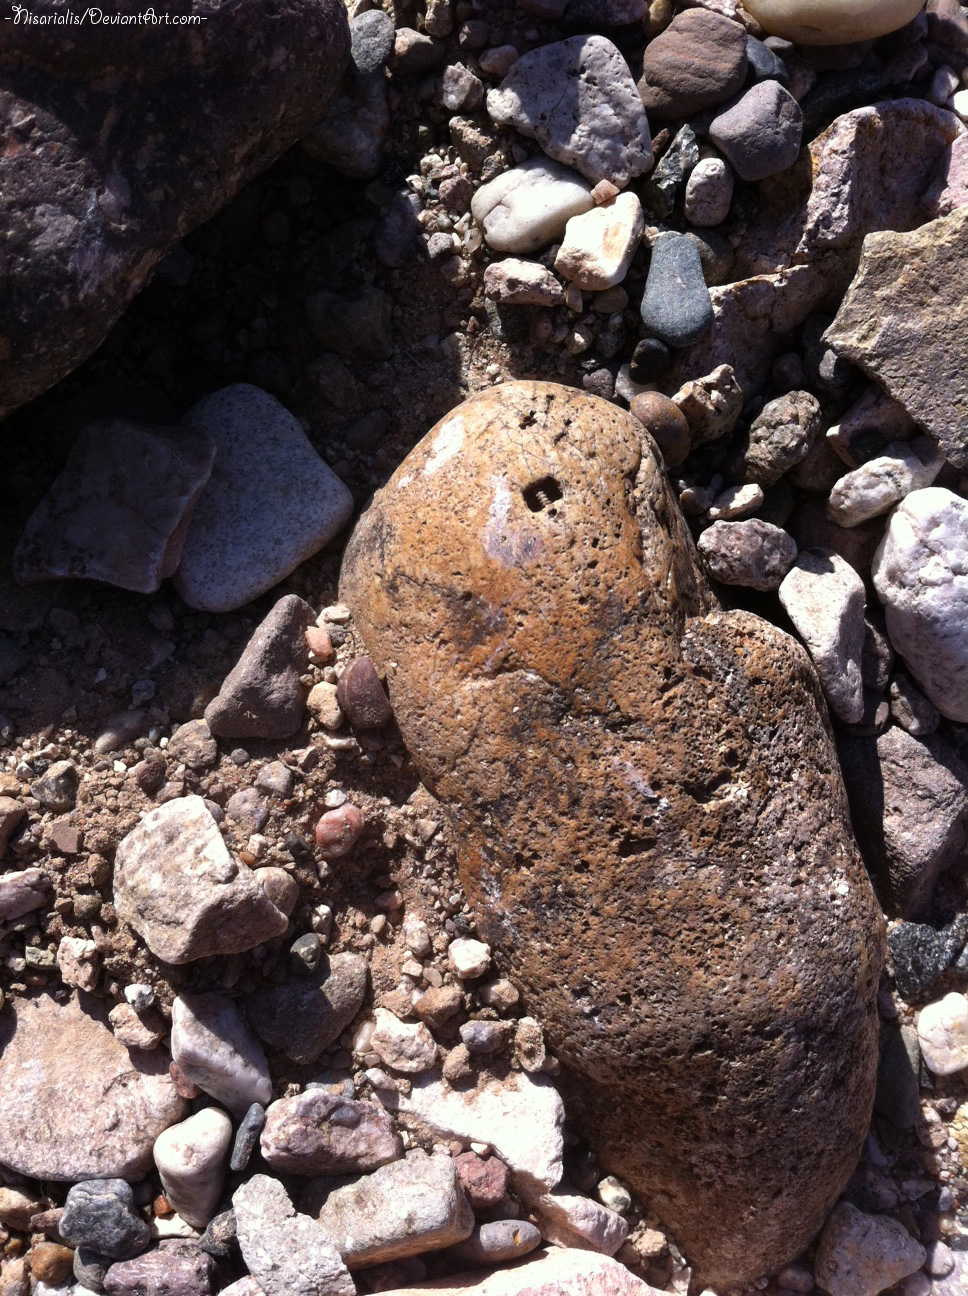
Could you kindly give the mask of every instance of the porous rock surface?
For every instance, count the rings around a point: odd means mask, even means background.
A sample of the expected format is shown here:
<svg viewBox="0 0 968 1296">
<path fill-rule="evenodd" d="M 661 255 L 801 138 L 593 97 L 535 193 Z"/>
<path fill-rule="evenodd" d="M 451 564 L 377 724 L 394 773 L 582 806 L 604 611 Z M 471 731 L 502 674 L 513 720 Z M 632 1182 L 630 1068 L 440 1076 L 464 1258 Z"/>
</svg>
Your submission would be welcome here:
<svg viewBox="0 0 968 1296">
<path fill-rule="evenodd" d="M 804 653 L 786 634 L 748 614 L 716 610 L 652 444 L 635 420 L 603 401 L 550 384 L 521 382 L 480 394 L 442 420 L 408 457 L 359 523 L 344 557 L 340 597 L 352 607 L 371 657 L 386 674 L 395 716 L 425 784 L 439 797 L 461 843 L 461 877 L 498 964 L 510 969 L 570 1074 L 572 1095 L 604 1167 L 626 1179 L 667 1219 L 706 1283 L 736 1286 L 795 1256 L 816 1231 L 851 1171 L 868 1126 L 876 1067 L 874 994 L 883 956 L 880 917 L 849 830 L 846 802 L 814 674 Z"/>
<path fill-rule="evenodd" d="M 0 221 L 6 233 L 0 276 L 0 416 L 44 391 L 91 353 L 174 242 L 207 219 L 309 129 L 338 80 L 349 54 L 348 27 L 340 0 L 283 0 L 269 9 L 258 0 L 194 0 L 177 11 L 197 20 L 180 26 L 135 21 L 145 10 L 134 0 L 119 0 L 109 10 L 128 19 L 127 25 L 65 25 L 59 0 L 40 0 L 30 11 L 40 25 L 8 23 L 0 55 Z"/>
</svg>

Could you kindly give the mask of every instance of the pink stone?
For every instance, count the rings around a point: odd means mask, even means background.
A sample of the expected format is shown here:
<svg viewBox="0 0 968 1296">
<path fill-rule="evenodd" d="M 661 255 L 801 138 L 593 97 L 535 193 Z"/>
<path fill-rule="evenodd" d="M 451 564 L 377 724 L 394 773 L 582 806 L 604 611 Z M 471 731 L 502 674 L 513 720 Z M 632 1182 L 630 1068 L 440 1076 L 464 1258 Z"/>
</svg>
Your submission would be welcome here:
<svg viewBox="0 0 968 1296">
<path fill-rule="evenodd" d="M 349 802 L 338 808 L 327 812 L 320 818 L 316 828 L 316 840 L 326 858 L 337 858 L 346 854 L 352 849 L 362 832 L 364 824 L 363 817 L 358 808 Z"/>
</svg>

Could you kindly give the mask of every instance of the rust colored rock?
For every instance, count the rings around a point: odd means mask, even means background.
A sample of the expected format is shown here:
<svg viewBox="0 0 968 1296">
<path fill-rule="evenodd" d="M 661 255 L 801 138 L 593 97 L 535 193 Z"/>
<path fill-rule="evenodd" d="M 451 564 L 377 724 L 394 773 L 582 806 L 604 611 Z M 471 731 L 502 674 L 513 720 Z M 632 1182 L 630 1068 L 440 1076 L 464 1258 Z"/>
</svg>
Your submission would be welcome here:
<svg viewBox="0 0 968 1296">
<path fill-rule="evenodd" d="M 449 415 L 410 454 L 359 524 L 346 551 L 340 591 L 378 668 L 385 668 L 395 716 L 424 782 L 441 801 L 460 846 L 461 876 L 481 931 L 568 1069 L 570 1094 L 603 1166 L 632 1184 L 664 1218 L 703 1280 L 722 1290 L 781 1267 L 811 1240 L 852 1170 L 868 1127 L 877 1061 L 875 992 L 883 959 L 882 922 L 850 832 L 846 800 L 816 678 L 805 652 L 787 634 L 747 613 L 716 609 L 652 442 L 630 415 L 599 399 L 551 384 L 520 382 L 479 394 Z"/>
<path fill-rule="evenodd" d="M 363 831 L 364 824 L 363 817 L 358 808 L 348 802 L 338 808 L 328 811 L 318 821 L 315 832 L 316 841 L 324 858 L 338 858 L 348 853 L 353 847 Z"/>
<path fill-rule="evenodd" d="M 685 460 L 691 448 L 691 441 L 689 425 L 683 413 L 672 400 L 658 392 L 646 391 L 634 395 L 630 409 L 632 415 L 643 424 L 659 448 L 666 464 L 670 467 L 678 466 Z"/>
<path fill-rule="evenodd" d="M 337 0 L 280 0 L 269 7 L 260 0 L 185 0 L 175 8 L 184 23 L 139 22 L 147 10 L 136 0 L 118 0 L 106 9 L 122 21 L 69 25 L 59 0 L 40 0 L 30 9 L 31 23 L 6 22 L 0 56 L 0 219 L 6 237 L 0 272 L 0 416 L 42 392 L 90 355 L 172 245 L 207 219 L 310 129 L 339 80 L 350 51 L 345 7 Z"/>
</svg>

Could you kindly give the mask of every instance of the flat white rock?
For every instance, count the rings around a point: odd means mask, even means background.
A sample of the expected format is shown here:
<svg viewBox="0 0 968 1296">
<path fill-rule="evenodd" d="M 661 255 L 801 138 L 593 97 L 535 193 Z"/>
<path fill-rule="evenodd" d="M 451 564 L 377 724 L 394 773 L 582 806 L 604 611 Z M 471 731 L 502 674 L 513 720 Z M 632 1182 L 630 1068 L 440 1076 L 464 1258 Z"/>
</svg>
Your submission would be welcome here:
<svg viewBox="0 0 968 1296">
<path fill-rule="evenodd" d="M 153 1153 L 165 1194 L 175 1211 L 194 1228 L 204 1229 L 216 1213 L 225 1181 L 233 1132 L 231 1118 L 219 1108 L 210 1107 L 165 1130 L 155 1142 Z"/>
<path fill-rule="evenodd" d="M 926 1005 L 920 1012 L 917 1025 L 918 1037 L 925 1063 L 929 1070 L 938 1075 L 954 1074 L 968 1067 L 968 1001 L 961 993 L 953 992 L 946 995 L 939 1001 Z"/>
<path fill-rule="evenodd" d="M 847 44 L 875 38 L 897 30 L 913 19 L 923 6 L 916 0 L 748 0 L 744 0 L 744 7 L 760 24 L 769 35 L 779 36 L 794 42 L 807 45 L 834 45 Z"/>
<path fill-rule="evenodd" d="M 253 1103 L 268 1104 L 273 1094 L 268 1065 L 262 1046 L 244 1021 L 234 1001 L 216 992 L 177 996 L 172 1005 L 171 1051 L 173 1059 L 179 1066 L 186 1078 L 239 1116 Z"/>
<path fill-rule="evenodd" d="M 864 623 L 865 593 L 862 579 L 840 555 L 824 549 L 809 549 L 801 553 L 779 587 L 779 598 L 814 662 L 824 694 L 832 710 L 847 723 L 859 723 L 864 707 L 861 659 L 865 632 Z"/>
<path fill-rule="evenodd" d="M 12 998 L 0 1017 L 0 1164 L 37 1179 L 74 1182 L 97 1178 L 122 1178 L 133 1182 L 144 1176 L 151 1164 L 152 1146 L 161 1131 L 182 1118 L 185 1107 L 168 1074 L 169 1058 L 162 1048 L 152 1052 L 129 1051 L 110 1033 L 103 1005 L 87 996 L 74 995 L 62 1005 L 44 994 L 32 998 Z"/>
<path fill-rule="evenodd" d="M 483 1274 L 478 1272 L 453 1275 L 431 1282 L 385 1292 L 383 1296 L 660 1296 L 659 1290 L 640 1279 L 622 1264 L 610 1257 L 583 1250 L 553 1248 L 547 1251 L 537 1252 L 522 1263 Z"/>
<path fill-rule="evenodd" d="M 457 1091 L 437 1076 L 425 1075 L 415 1078 L 410 1094 L 399 1097 L 399 1111 L 417 1116 L 434 1134 L 488 1144 L 510 1168 L 516 1187 L 528 1200 L 552 1190 L 562 1177 L 563 1131 L 564 1110 L 562 1100 L 554 1086 L 544 1077 L 512 1072 L 504 1081 L 484 1077 L 475 1089 Z"/>
<path fill-rule="evenodd" d="M 891 516 L 872 565 L 873 583 L 885 611 L 887 632 L 893 646 L 902 657 L 924 693 L 945 717 L 961 723 L 968 721 L 968 502 L 943 487 L 930 487 L 910 493 Z"/>
<path fill-rule="evenodd" d="M 883 454 L 867 461 L 835 483 L 829 498 L 827 512 L 831 520 L 844 527 L 852 527 L 887 512 L 913 491 L 930 486 L 944 465 L 944 457 L 934 442 L 922 435 L 910 443 L 898 442 L 886 446 Z"/>
<path fill-rule="evenodd" d="M 921 1268 L 926 1257 L 925 1248 L 911 1236 L 900 1222 L 887 1216 L 866 1214 L 845 1202 L 840 1202 L 831 1213 L 822 1231 L 814 1265 L 816 1283 L 831 1296 L 875 1296 Z"/>
<path fill-rule="evenodd" d="M 521 254 L 534 252 L 562 237 L 569 219 L 594 207 L 590 185 L 573 170 L 543 157 L 534 157 L 479 187 L 472 200 L 471 209 L 473 217 L 482 228 L 486 242 L 495 250 Z"/>
<path fill-rule="evenodd" d="M 269 394 L 247 383 L 220 389 L 192 406 L 182 422 L 205 433 L 217 446 L 211 477 L 195 503 L 174 584 L 184 601 L 193 608 L 221 612 L 237 609 L 283 580 L 295 567 L 323 547 L 343 528 L 353 512 L 352 494 L 316 452 L 296 418 Z"/>
<path fill-rule="evenodd" d="M 138 933 L 157 957 L 176 965 L 208 956 L 242 952 L 285 932 L 289 920 L 271 902 L 249 867 L 231 857 L 214 819 L 201 797 L 195 795 L 171 800 L 149 813 L 121 842 L 115 855 L 114 898 L 118 915 Z"/>
<path fill-rule="evenodd" d="M 652 166 L 651 140 L 646 113 L 628 64 L 616 46 L 603 36 L 579 36 L 540 46 L 518 58 L 499 87 L 487 95 L 487 112 L 497 125 L 510 126 L 537 140 L 548 156 L 577 169 L 594 184 L 606 178 L 621 189 Z"/>
<path fill-rule="evenodd" d="M 555 269 L 584 292 L 604 290 L 620 284 L 626 275 L 645 228 L 641 203 L 636 193 L 620 193 L 612 202 L 571 218 L 566 225 L 564 239 L 555 259 Z"/>
</svg>

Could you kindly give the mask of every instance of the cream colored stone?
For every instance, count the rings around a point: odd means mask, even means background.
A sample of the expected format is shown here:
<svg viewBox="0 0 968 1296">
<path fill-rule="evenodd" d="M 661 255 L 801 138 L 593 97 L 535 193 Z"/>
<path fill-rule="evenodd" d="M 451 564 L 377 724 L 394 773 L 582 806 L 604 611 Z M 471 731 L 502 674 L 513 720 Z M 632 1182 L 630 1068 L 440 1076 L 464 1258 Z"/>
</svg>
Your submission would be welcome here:
<svg viewBox="0 0 968 1296">
<path fill-rule="evenodd" d="M 924 1007 L 919 1016 L 917 1026 L 919 1042 L 925 1063 L 929 1070 L 936 1075 L 949 1075 L 965 1069 L 968 1065 L 968 1001 L 963 994 L 953 992 L 944 996 L 941 1000 Z"/>
<path fill-rule="evenodd" d="M 922 7 L 921 0 L 744 0 L 744 8 L 757 20 L 767 33 L 807 45 L 840 45 L 871 39 L 899 29 L 914 18 Z"/>
<path fill-rule="evenodd" d="M 555 269 L 584 292 L 599 291 L 616 286 L 624 279 L 644 231 L 644 218 L 640 200 L 636 194 L 627 192 L 618 195 L 611 204 L 596 207 L 585 213 L 572 217 L 567 223 L 564 240 L 555 258 Z"/>
</svg>

